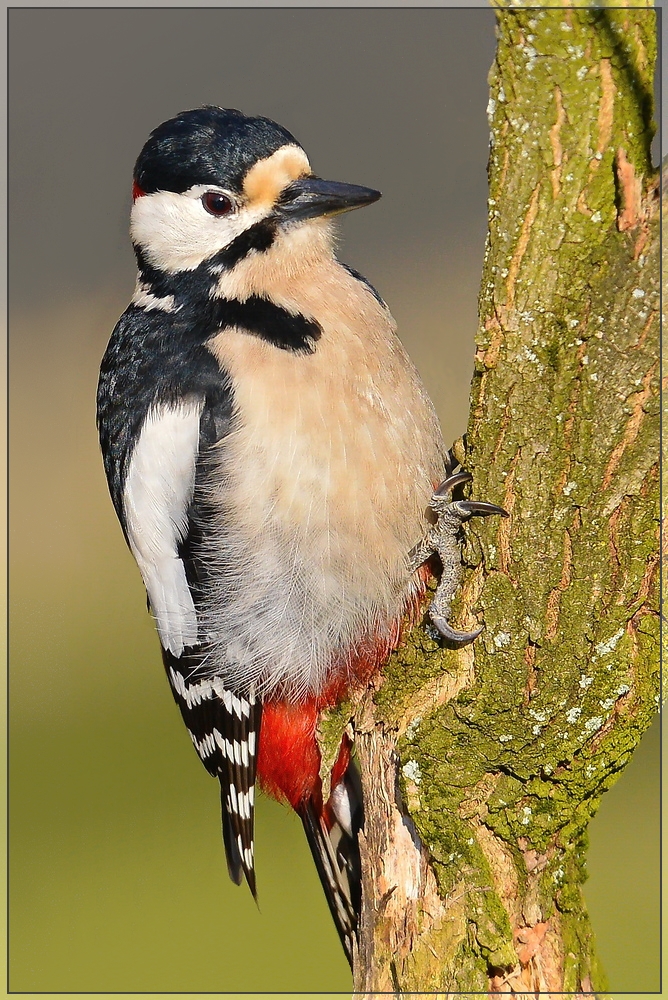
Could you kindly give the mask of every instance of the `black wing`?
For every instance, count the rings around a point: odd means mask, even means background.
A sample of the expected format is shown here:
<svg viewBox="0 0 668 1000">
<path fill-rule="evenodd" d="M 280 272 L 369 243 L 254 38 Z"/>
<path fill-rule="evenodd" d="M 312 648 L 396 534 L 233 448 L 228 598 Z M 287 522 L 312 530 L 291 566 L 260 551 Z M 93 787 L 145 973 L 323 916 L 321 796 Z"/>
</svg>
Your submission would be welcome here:
<svg viewBox="0 0 668 1000">
<path fill-rule="evenodd" d="M 209 773 L 218 778 L 221 792 L 222 829 L 230 879 L 238 885 L 244 877 L 256 899 L 256 885 L 254 869 L 254 808 L 257 754 L 262 707 L 255 695 L 230 690 L 204 668 L 207 653 L 206 645 L 186 649 L 178 658 L 163 648 L 163 658 L 172 690 L 196 750 Z M 223 386 L 215 395 L 210 392 L 200 418 L 200 437 L 193 498 L 187 516 L 188 531 L 178 546 L 178 555 L 182 563 L 196 610 L 207 582 L 205 563 L 199 556 L 207 536 L 207 528 L 217 511 L 208 508 L 205 498 L 210 494 L 210 478 L 216 467 L 209 459 L 210 450 L 222 440 L 230 428 L 230 404 Z"/>
<path fill-rule="evenodd" d="M 220 780 L 223 818 L 223 833 L 230 877 L 238 884 L 244 874 L 255 895 L 253 855 L 254 786 L 261 705 L 251 696 L 228 690 L 202 670 L 207 650 L 191 640 L 197 636 L 197 611 L 204 582 L 197 549 L 206 536 L 208 519 L 214 515 L 199 502 L 199 488 L 210 473 L 206 454 L 230 432 L 233 419 L 233 394 L 230 376 L 221 369 L 206 344 L 217 325 L 201 322 L 198 315 L 181 303 L 176 310 L 129 307 L 115 328 L 101 366 L 97 414 L 101 445 L 110 493 L 126 537 L 140 565 L 161 636 L 163 657 L 173 693 L 203 764 Z M 164 558 L 162 562 L 151 555 L 158 549 Z M 162 474 L 166 458 L 170 476 Z"/>
</svg>

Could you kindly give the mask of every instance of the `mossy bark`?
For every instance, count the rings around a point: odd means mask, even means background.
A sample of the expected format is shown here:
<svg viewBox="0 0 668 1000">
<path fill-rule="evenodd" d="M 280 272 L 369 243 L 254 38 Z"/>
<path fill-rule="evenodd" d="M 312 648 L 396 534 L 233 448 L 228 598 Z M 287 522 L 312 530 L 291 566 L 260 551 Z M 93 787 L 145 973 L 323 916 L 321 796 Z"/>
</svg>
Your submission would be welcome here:
<svg viewBox="0 0 668 1000">
<path fill-rule="evenodd" d="M 355 990 L 367 995 L 385 991 L 586 991 L 605 989 L 582 894 L 587 827 L 602 794 L 617 778 L 658 708 L 659 439 L 659 249 L 657 179 L 651 165 L 652 78 L 656 48 L 655 12 L 650 9 L 505 9 L 498 12 L 498 49 L 490 80 L 489 232 L 480 297 L 480 316 L 467 438 L 457 445 L 463 464 L 474 475 L 474 496 L 504 505 L 511 518 L 471 522 L 466 530 L 465 571 L 453 622 L 464 629 L 484 621 L 485 632 L 473 645 L 450 649 L 424 625 L 409 633 L 375 685 L 325 721 L 322 747 L 328 756 L 345 723 L 354 731 L 365 796 L 366 822 L 361 844 L 364 873 L 360 952 L 355 965 Z"/>
</svg>

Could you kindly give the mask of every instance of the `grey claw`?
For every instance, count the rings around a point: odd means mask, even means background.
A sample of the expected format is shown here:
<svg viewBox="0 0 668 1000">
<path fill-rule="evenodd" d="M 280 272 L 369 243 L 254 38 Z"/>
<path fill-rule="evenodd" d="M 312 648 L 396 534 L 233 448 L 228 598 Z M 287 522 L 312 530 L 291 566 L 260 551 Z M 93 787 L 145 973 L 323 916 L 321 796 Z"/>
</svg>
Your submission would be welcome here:
<svg viewBox="0 0 668 1000">
<path fill-rule="evenodd" d="M 472 474 L 462 471 L 453 475 L 449 475 L 446 479 L 442 481 L 438 488 L 434 492 L 434 496 L 443 496 L 450 492 L 456 487 L 464 483 L 472 481 Z"/>
<path fill-rule="evenodd" d="M 482 501 L 458 501 L 458 507 L 469 512 L 471 516 L 481 516 L 498 515 L 504 517 L 509 517 L 508 512 L 500 506 L 490 503 Z"/>
<path fill-rule="evenodd" d="M 481 626 L 474 630 L 469 632 L 458 631 L 452 628 L 448 623 L 446 619 L 439 615 L 434 615 L 430 618 L 434 626 L 443 638 L 453 642 L 461 643 L 473 641 L 482 633 L 484 626 Z"/>
</svg>

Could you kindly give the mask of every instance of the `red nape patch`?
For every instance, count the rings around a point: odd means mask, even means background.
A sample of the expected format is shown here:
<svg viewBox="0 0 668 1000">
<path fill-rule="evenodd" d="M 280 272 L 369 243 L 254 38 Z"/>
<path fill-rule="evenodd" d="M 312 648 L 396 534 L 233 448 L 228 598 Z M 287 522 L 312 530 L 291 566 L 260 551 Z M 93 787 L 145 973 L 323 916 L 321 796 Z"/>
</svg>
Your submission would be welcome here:
<svg viewBox="0 0 668 1000">
<path fill-rule="evenodd" d="M 264 704 L 259 741 L 257 772 L 262 790 L 276 799 L 285 800 L 295 809 L 308 797 L 320 798 L 320 755 L 315 738 L 318 709 L 315 700 L 300 704 L 291 704 L 283 702 L 268 702 Z"/>
<path fill-rule="evenodd" d="M 141 189 L 136 181 L 133 181 L 132 192 L 132 197 L 134 201 L 141 197 L 145 195 L 145 192 Z"/>
</svg>

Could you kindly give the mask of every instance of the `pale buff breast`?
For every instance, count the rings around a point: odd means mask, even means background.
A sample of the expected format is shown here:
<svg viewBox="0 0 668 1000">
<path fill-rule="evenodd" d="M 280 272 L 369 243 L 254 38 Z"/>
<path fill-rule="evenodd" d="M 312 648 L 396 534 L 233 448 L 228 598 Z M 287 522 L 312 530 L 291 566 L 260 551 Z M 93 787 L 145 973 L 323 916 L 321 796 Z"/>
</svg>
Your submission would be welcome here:
<svg viewBox="0 0 668 1000">
<path fill-rule="evenodd" d="M 406 555 L 427 529 L 425 513 L 432 490 L 443 474 L 443 445 L 433 407 L 416 372 L 394 332 L 392 320 L 370 291 L 331 259 L 270 291 L 279 304 L 311 314 L 323 327 L 313 355 L 294 355 L 240 330 L 223 331 L 209 346 L 233 380 L 237 426 L 220 446 L 219 490 L 220 528 L 210 550 L 223 585 L 209 596 L 206 628 L 214 639 L 218 671 L 223 665 L 230 681 L 252 674 L 257 685 L 269 692 L 280 677 L 290 676 L 290 693 L 316 692 L 327 680 L 331 664 L 363 638 L 383 630 L 400 614 L 409 586 Z"/>
</svg>

